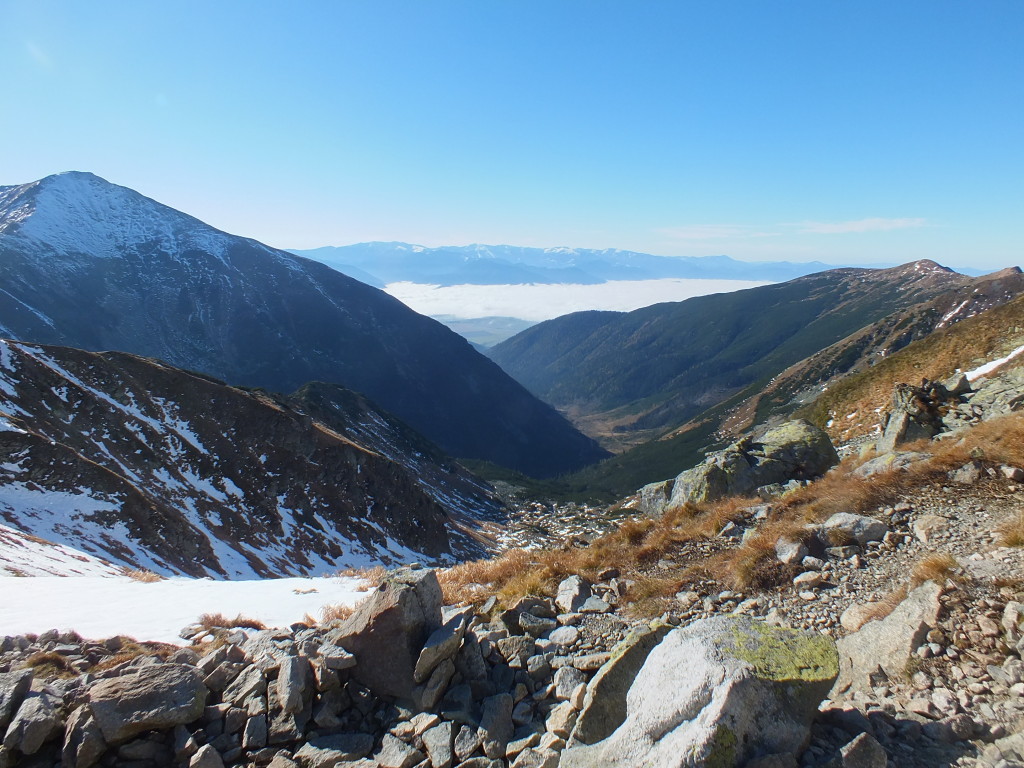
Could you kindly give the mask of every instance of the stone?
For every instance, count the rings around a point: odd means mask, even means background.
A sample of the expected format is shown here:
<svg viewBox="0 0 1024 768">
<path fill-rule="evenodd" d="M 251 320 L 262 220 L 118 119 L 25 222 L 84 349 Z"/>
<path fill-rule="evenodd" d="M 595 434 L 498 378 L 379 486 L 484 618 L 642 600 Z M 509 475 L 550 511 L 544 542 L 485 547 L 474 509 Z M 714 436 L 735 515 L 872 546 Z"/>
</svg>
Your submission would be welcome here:
<svg viewBox="0 0 1024 768">
<path fill-rule="evenodd" d="M 265 714 L 260 714 L 248 718 L 243 730 L 242 741 L 242 747 L 248 751 L 253 751 L 267 746 L 268 738 L 268 722 Z"/>
<path fill-rule="evenodd" d="M 775 544 L 776 557 L 782 563 L 788 565 L 798 565 L 808 554 L 808 550 L 805 544 L 801 541 L 795 540 L 785 537 L 780 537 Z"/>
<path fill-rule="evenodd" d="M 522 631 L 534 638 L 539 638 L 550 631 L 555 630 L 558 625 L 554 619 L 545 617 L 535 617 L 532 613 L 524 612 L 519 615 L 519 623 Z"/>
<path fill-rule="evenodd" d="M 578 686 L 586 683 L 587 679 L 584 673 L 571 666 L 567 666 L 557 669 L 553 678 L 555 697 L 560 700 L 568 700 Z"/>
<path fill-rule="evenodd" d="M 295 713 L 301 711 L 303 707 L 303 697 L 307 687 L 310 669 L 308 661 L 304 658 L 289 656 L 281 661 L 278 676 L 275 682 L 275 688 L 277 695 L 277 699 L 283 711 L 287 713 Z"/>
<path fill-rule="evenodd" d="M 450 722 L 442 722 L 442 723 L 424 732 L 422 738 L 425 750 L 430 760 L 432 768 L 451 768 L 454 762 L 453 744 L 454 740 L 454 725 Z"/>
<path fill-rule="evenodd" d="M 1000 468 L 1000 472 L 1005 479 L 1015 482 L 1019 482 L 1024 481 L 1024 469 L 1018 467 L 1006 465 L 1002 465 Z"/>
<path fill-rule="evenodd" d="M 680 474 L 674 479 L 670 498 L 666 508 L 680 507 L 686 504 L 714 501 L 724 497 L 750 495 L 759 487 L 786 483 L 792 480 L 809 480 L 819 476 L 838 463 L 838 457 L 826 432 L 804 420 L 794 420 L 769 430 L 759 439 L 744 438 L 722 451 L 709 455 L 703 463 Z"/>
<path fill-rule="evenodd" d="M 578 712 L 570 701 L 564 701 L 551 710 L 545 723 L 545 727 L 546 731 L 554 734 L 564 739 L 568 739 L 573 730 L 578 718 Z"/>
<path fill-rule="evenodd" d="M 402 568 L 389 575 L 373 593 L 359 604 L 352 616 L 347 619 L 338 630 L 328 635 L 328 640 L 354 654 L 358 662 L 351 673 L 353 677 L 377 695 L 408 699 L 412 697 L 415 684 L 414 673 L 421 650 L 433 631 L 441 626 L 441 590 L 434 570 Z"/>
<path fill-rule="evenodd" d="M 873 678 L 880 672 L 892 680 L 901 679 L 911 657 L 924 641 L 928 632 L 937 626 L 940 604 L 941 586 L 929 581 L 917 588 L 885 618 L 865 624 L 857 631 L 839 640 L 840 674 L 831 698 L 852 690 L 870 693 L 875 685 Z"/>
<path fill-rule="evenodd" d="M 339 671 L 351 668 L 357 665 L 357 660 L 355 655 L 350 653 L 342 647 L 331 644 L 325 644 L 320 647 L 319 654 L 324 665 L 328 670 Z"/>
<path fill-rule="evenodd" d="M 559 764 L 559 754 L 553 750 L 528 748 L 519 753 L 515 759 L 511 764 L 510 768 L 556 768 Z"/>
<path fill-rule="evenodd" d="M 511 694 L 499 694 L 486 698 L 482 703 L 482 711 L 479 732 L 485 755 L 491 759 L 495 759 L 504 757 L 506 747 L 513 734 L 512 712 L 514 703 Z"/>
<path fill-rule="evenodd" d="M 235 704 L 239 704 L 254 695 L 261 695 L 267 691 L 267 683 L 262 670 L 257 666 L 248 666 L 240 673 L 234 679 L 224 690 L 221 697 L 224 702 Z"/>
<path fill-rule="evenodd" d="M 911 451 L 896 452 L 890 451 L 876 457 L 866 462 L 851 473 L 854 477 L 867 478 L 882 473 L 892 471 L 904 471 L 914 464 L 931 458 L 931 454 Z"/>
<path fill-rule="evenodd" d="M 421 683 L 428 679 L 431 673 L 441 662 L 454 656 L 460 645 L 465 633 L 471 608 L 466 608 L 449 617 L 442 626 L 435 630 L 428 638 L 418 657 L 414 671 L 414 679 L 416 683 Z"/>
<path fill-rule="evenodd" d="M 224 762 L 219 752 L 211 744 L 207 744 L 200 747 L 196 752 L 189 760 L 189 768 L 224 768 Z"/>
<path fill-rule="evenodd" d="M 413 698 L 418 708 L 425 710 L 432 710 L 441 699 L 455 673 L 455 665 L 451 659 L 444 659 L 433 671 L 428 681 L 415 689 Z"/>
<path fill-rule="evenodd" d="M 639 510 L 651 517 L 660 518 L 668 508 L 672 495 L 675 481 L 671 480 L 657 482 L 646 485 L 639 489 L 637 506 Z"/>
<path fill-rule="evenodd" d="M 965 464 L 958 468 L 947 473 L 950 482 L 959 484 L 972 485 L 984 476 L 984 466 L 978 459 Z"/>
<path fill-rule="evenodd" d="M 555 602 L 556 606 L 564 613 L 576 613 L 591 595 L 590 585 L 581 577 L 576 574 L 565 579 L 559 584 Z"/>
<path fill-rule="evenodd" d="M 74 710 L 69 717 L 65 730 L 64 744 L 62 754 L 62 765 L 66 768 L 90 768 L 98 762 L 106 750 L 107 744 L 88 706 L 81 706 Z"/>
<path fill-rule="evenodd" d="M 595 596 L 590 596 L 579 608 L 579 612 L 583 614 L 603 613 L 607 613 L 611 611 L 611 605 L 604 600 Z"/>
<path fill-rule="evenodd" d="M 927 514 L 921 516 L 914 521 L 912 528 L 914 534 L 922 543 L 927 543 L 934 538 L 936 534 L 947 529 L 949 524 L 949 520 L 942 516 L 931 514 Z"/>
<path fill-rule="evenodd" d="M 481 737 L 477 730 L 464 724 L 459 730 L 456 736 L 454 744 L 454 750 L 456 758 L 460 761 L 464 761 L 480 748 L 481 744 Z"/>
<path fill-rule="evenodd" d="M 208 693 L 197 670 L 190 666 L 174 664 L 154 664 L 94 684 L 89 690 L 90 709 L 106 741 L 111 744 L 117 744 L 145 731 L 167 729 L 193 722 L 203 713 Z"/>
<path fill-rule="evenodd" d="M 497 648 L 502 657 L 508 662 L 514 666 L 519 667 L 523 667 L 530 656 L 534 655 L 535 649 L 535 642 L 532 637 L 524 635 L 519 635 L 501 639 L 497 641 Z"/>
<path fill-rule="evenodd" d="M 793 580 L 793 585 L 795 589 L 800 590 L 817 588 L 824 582 L 824 578 L 819 571 L 807 571 L 796 576 Z"/>
<path fill-rule="evenodd" d="M 421 752 L 390 734 L 384 734 L 382 741 L 381 750 L 373 757 L 381 768 L 411 768 L 422 760 L 424 756 Z"/>
<path fill-rule="evenodd" d="M 9 751 L 17 751 L 24 755 L 33 755 L 49 740 L 60 732 L 63 724 L 58 711 L 62 703 L 58 697 L 46 692 L 28 692 L 9 725 L 3 740 L 3 747 Z"/>
<path fill-rule="evenodd" d="M 840 616 L 840 625 L 850 633 L 856 632 L 868 622 L 874 618 L 879 608 L 878 603 L 851 604 Z"/>
<path fill-rule="evenodd" d="M 818 529 L 818 536 L 826 546 L 844 545 L 855 542 L 863 548 L 869 542 L 881 540 L 889 530 L 889 526 L 884 522 L 871 517 L 850 513 L 836 513 L 827 519 Z"/>
<path fill-rule="evenodd" d="M 840 749 L 841 768 L 886 768 L 888 761 L 887 753 L 878 741 L 871 735 L 867 733 L 862 733 Z"/>
<path fill-rule="evenodd" d="M 340 763 L 345 763 L 358 760 L 369 754 L 374 744 L 373 736 L 365 733 L 341 733 L 337 734 L 312 737 L 295 752 L 295 760 L 304 768 L 332 768 Z"/>
<path fill-rule="evenodd" d="M 809 740 L 811 723 L 820 703 L 838 675 L 838 660 L 834 643 L 826 636 L 773 627 L 745 616 L 718 616 L 672 631 L 652 650 L 626 694 L 626 719 L 606 738 L 592 745 L 572 744 L 561 754 L 561 768 L 629 768 L 640 765 L 654 768 L 743 765 L 763 756 L 800 752 Z"/>
<path fill-rule="evenodd" d="M 585 744 L 593 744 L 609 736 L 625 721 L 627 692 L 652 651 L 664 638 L 672 628 L 662 623 L 651 628 L 634 629 L 614 647 L 608 662 L 601 668 L 588 685 L 581 712 L 576 722 L 572 735 L 572 739 Z M 559 670 L 556 674 L 555 681 L 557 698 L 569 698 L 577 685 L 587 680 L 582 674 Z M 566 697 L 558 694 L 568 688 Z"/>
<path fill-rule="evenodd" d="M 572 646 L 579 640 L 580 634 L 579 630 L 573 626 L 562 626 L 555 629 L 549 634 L 548 639 L 557 644 L 564 647 Z"/>
<path fill-rule="evenodd" d="M 2 736 L 28 692 L 33 678 L 32 670 L 17 670 L 19 671 L 0 673 L 0 736 Z"/>
</svg>

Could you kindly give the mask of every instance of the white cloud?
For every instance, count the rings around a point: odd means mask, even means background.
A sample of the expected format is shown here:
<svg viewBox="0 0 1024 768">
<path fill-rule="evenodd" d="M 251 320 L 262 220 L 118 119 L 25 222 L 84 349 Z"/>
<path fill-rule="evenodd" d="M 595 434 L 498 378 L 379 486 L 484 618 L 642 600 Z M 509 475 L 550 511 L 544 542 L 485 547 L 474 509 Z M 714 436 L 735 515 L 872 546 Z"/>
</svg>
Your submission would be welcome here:
<svg viewBox="0 0 1024 768">
<path fill-rule="evenodd" d="M 922 218 L 865 218 L 865 219 L 837 222 L 823 222 L 805 221 L 790 226 L 797 226 L 800 233 L 817 234 L 832 234 L 855 233 L 888 231 L 926 226 L 926 220 Z"/>
</svg>

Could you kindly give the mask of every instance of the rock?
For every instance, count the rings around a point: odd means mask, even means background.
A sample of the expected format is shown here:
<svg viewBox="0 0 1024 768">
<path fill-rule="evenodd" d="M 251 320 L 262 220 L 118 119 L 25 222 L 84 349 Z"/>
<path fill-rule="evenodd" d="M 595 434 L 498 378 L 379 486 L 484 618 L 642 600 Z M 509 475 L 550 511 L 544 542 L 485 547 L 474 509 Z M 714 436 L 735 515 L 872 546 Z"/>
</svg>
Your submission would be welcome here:
<svg viewBox="0 0 1024 768">
<path fill-rule="evenodd" d="M 332 735 L 318 736 L 310 739 L 299 748 L 295 755 L 296 761 L 304 768 L 332 768 L 340 763 L 359 760 L 367 755 L 373 748 L 374 740 L 372 735 L 364 733 L 340 733 Z"/>
<path fill-rule="evenodd" d="M 592 595 L 579 607 L 578 611 L 583 614 L 594 613 L 608 613 L 611 609 L 610 604 L 604 600 Z"/>
<path fill-rule="evenodd" d="M 796 576 L 793 580 L 793 587 L 798 590 L 813 589 L 819 587 L 824 582 L 824 578 L 819 571 L 807 571 Z"/>
<path fill-rule="evenodd" d="M 1024 481 L 1024 469 L 1007 465 L 1003 465 L 999 468 L 1000 472 L 1005 479 L 1017 482 Z"/>
<path fill-rule="evenodd" d="M 290 656 L 282 660 L 275 685 L 278 702 L 285 713 L 293 714 L 302 710 L 304 705 L 303 698 L 308 683 L 310 667 L 308 661 L 304 658 Z"/>
<path fill-rule="evenodd" d="M 863 604 L 854 604 L 848 607 L 840 616 L 840 623 L 842 627 L 851 633 L 855 632 L 865 625 L 866 623 L 874 618 L 879 608 L 878 603 L 865 603 Z"/>
<path fill-rule="evenodd" d="M 671 499 L 675 481 L 670 480 L 653 483 L 643 486 L 638 492 L 638 508 L 644 513 L 652 517 L 658 518 L 662 516 L 668 507 Z"/>
<path fill-rule="evenodd" d="M 841 768 L 886 768 L 888 760 L 886 751 L 874 737 L 867 733 L 862 733 L 840 749 Z"/>
<path fill-rule="evenodd" d="M 803 420 L 794 420 L 769 430 L 758 440 L 745 438 L 718 453 L 709 455 L 704 463 L 682 473 L 675 478 L 668 507 L 679 507 L 689 502 L 696 503 L 712 501 L 731 495 L 749 495 L 759 487 L 797 480 L 809 480 L 821 475 L 839 460 L 826 432 Z"/>
<path fill-rule="evenodd" d="M 459 730 L 455 738 L 454 747 L 455 756 L 459 761 L 463 761 L 470 757 L 481 746 L 481 738 L 479 733 L 474 728 L 464 725 Z"/>
<path fill-rule="evenodd" d="M 576 709 L 570 701 L 563 701 L 550 712 L 545 724 L 546 731 L 564 739 L 568 739 L 577 721 L 578 714 Z"/>
<path fill-rule="evenodd" d="M 260 714 L 248 718 L 244 727 L 242 738 L 242 746 L 247 751 L 253 751 L 267 746 L 268 736 L 268 724 L 266 715 Z"/>
<path fill-rule="evenodd" d="M 863 548 L 868 542 L 881 540 L 890 529 L 885 522 L 867 516 L 849 513 L 836 513 L 827 519 L 818 529 L 818 536 L 826 546 L 841 546 L 855 542 Z"/>
<path fill-rule="evenodd" d="M 672 627 L 662 624 L 648 629 L 635 629 L 614 647 L 610 659 L 594 677 L 588 686 L 582 709 L 572 734 L 572 740 L 584 744 L 593 744 L 611 735 L 625 721 L 627 692 L 652 651 L 670 631 Z M 576 678 L 566 671 L 565 687 Z M 560 681 L 558 676 L 563 670 L 556 673 L 556 686 Z M 579 681 L 584 682 L 585 678 L 580 674 Z"/>
<path fill-rule="evenodd" d="M 529 748 L 522 751 L 511 764 L 510 768 L 556 768 L 559 764 L 559 757 L 558 753 L 550 749 L 539 749 Z"/>
<path fill-rule="evenodd" d="M 590 585 L 578 575 L 573 575 L 563 580 L 559 585 L 555 602 L 556 606 L 564 613 L 577 613 L 580 608 L 591 596 Z"/>
<path fill-rule="evenodd" d="M 220 754 L 212 745 L 206 744 L 198 749 L 196 753 L 189 759 L 189 768 L 224 768 L 224 763 Z"/>
<path fill-rule="evenodd" d="M 415 688 L 413 698 L 417 707 L 424 710 L 432 710 L 441 699 L 455 673 L 455 665 L 451 659 L 444 659 L 433 671 L 428 681 L 423 685 Z"/>
<path fill-rule="evenodd" d="M 454 739 L 454 725 L 450 722 L 442 722 L 442 723 L 424 732 L 422 738 L 424 746 L 431 763 L 432 768 L 451 768 L 454 761 L 453 745 Z"/>
<path fill-rule="evenodd" d="M 768 755 L 800 752 L 809 739 L 811 724 L 819 703 L 834 681 L 839 667 L 835 647 L 828 637 L 776 628 L 743 616 L 723 616 L 701 621 L 669 633 L 650 653 L 626 695 L 626 718 L 611 735 L 595 744 L 570 746 L 562 755 L 561 768 L 624 768 L 641 765 L 653 768 L 742 765 Z"/>
<path fill-rule="evenodd" d="M 886 618 L 865 624 L 857 631 L 839 640 L 840 674 L 831 698 L 851 690 L 870 693 L 877 683 L 874 679 L 880 672 L 890 679 L 901 679 L 911 656 L 923 642 L 929 630 L 936 626 L 940 609 L 939 597 L 941 593 L 940 586 L 930 581 L 917 588 Z"/>
<path fill-rule="evenodd" d="M 949 520 L 942 516 L 931 514 L 926 514 L 917 518 L 914 522 L 912 528 L 914 534 L 922 543 L 928 543 L 938 533 L 945 530 L 949 524 Z"/>
<path fill-rule="evenodd" d="M 106 742 L 88 706 L 81 706 L 73 711 L 68 719 L 65 731 L 64 744 L 62 754 L 62 765 L 66 768 L 90 768 L 98 762 L 107 748 Z"/>
<path fill-rule="evenodd" d="M 866 462 L 851 473 L 854 477 L 867 478 L 884 472 L 895 471 L 904 471 L 914 464 L 932 457 L 930 453 L 905 451 L 903 452 L 886 452 Z"/>
<path fill-rule="evenodd" d="M 0 737 L 2 737 L 5 731 L 24 699 L 30 688 L 33 676 L 32 670 L 19 670 L 14 672 L 0 673 Z"/>
<path fill-rule="evenodd" d="M 3 747 L 9 751 L 17 751 L 24 755 L 33 755 L 49 740 L 61 731 L 62 723 L 59 712 L 62 701 L 52 694 L 45 692 L 29 692 L 25 697 L 8 727 L 3 740 Z"/>
<path fill-rule="evenodd" d="M 555 671 L 553 680 L 555 688 L 555 697 L 559 700 L 568 700 L 579 685 L 586 684 L 587 679 L 584 673 L 571 666 L 564 666 Z"/>
<path fill-rule="evenodd" d="M 979 461 L 975 460 L 965 464 L 958 468 L 947 473 L 950 482 L 961 484 L 972 485 L 984 476 L 984 465 Z"/>
<path fill-rule="evenodd" d="M 432 570 L 403 568 L 389 575 L 369 597 L 359 604 L 354 613 L 340 628 L 328 636 L 328 640 L 354 654 L 358 662 L 351 674 L 376 695 L 407 699 L 412 697 L 415 684 L 414 675 L 420 652 L 431 633 L 441 625 L 441 593 L 436 574 Z"/>
<path fill-rule="evenodd" d="M 562 626 L 552 631 L 549 635 L 548 639 L 561 646 L 567 647 L 572 645 L 578 641 L 580 636 L 580 632 L 576 627 L 570 626 Z"/>
<path fill-rule="evenodd" d="M 147 730 L 166 729 L 192 722 L 202 714 L 206 703 L 207 691 L 200 678 L 200 673 L 194 667 L 175 664 L 154 664 L 97 683 L 89 689 L 90 709 L 106 741 L 111 744 L 117 744 Z"/>
<path fill-rule="evenodd" d="M 795 540 L 785 537 L 780 537 L 775 544 L 776 558 L 785 565 L 798 565 L 809 553 L 807 547 L 802 541 Z"/>
<path fill-rule="evenodd" d="M 374 758 L 381 768 L 411 768 L 422 760 L 424 756 L 421 752 L 390 734 L 384 734 L 381 748 Z"/>
<path fill-rule="evenodd" d="M 484 752 L 489 758 L 494 759 L 504 757 L 506 747 L 513 734 L 512 712 L 513 708 L 513 697 L 508 694 L 499 694 L 483 700 L 479 732 Z"/>
<path fill-rule="evenodd" d="M 466 608 L 451 615 L 445 623 L 430 635 L 418 657 L 414 671 L 414 681 L 420 684 L 429 677 L 434 668 L 444 660 L 452 658 L 457 651 L 465 633 L 468 618 L 472 608 Z"/>
<path fill-rule="evenodd" d="M 875 445 L 878 453 L 891 452 L 899 445 L 921 439 L 930 439 L 941 431 L 943 426 L 929 389 L 901 383 L 895 385 L 892 397 L 892 406 L 887 419 L 883 433 Z M 942 395 L 948 395 L 943 388 Z"/>
<path fill-rule="evenodd" d="M 256 665 L 245 667 L 226 688 L 221 695 L 222 700 L 227 703 L 238 704 L 255 694 L 264 694 L 267 689 L 267 683 L 262 670 Z"/>
</svg>

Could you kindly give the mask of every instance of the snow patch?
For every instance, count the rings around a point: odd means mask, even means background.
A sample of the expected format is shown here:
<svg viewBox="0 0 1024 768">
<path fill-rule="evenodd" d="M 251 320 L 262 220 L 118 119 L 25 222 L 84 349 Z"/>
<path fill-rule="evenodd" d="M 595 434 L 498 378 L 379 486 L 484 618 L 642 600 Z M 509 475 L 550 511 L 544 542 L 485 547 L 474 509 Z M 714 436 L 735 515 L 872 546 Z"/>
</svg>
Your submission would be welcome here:
<svg viewBox="0 0 1024 768">
<path fill-rule="evenodd" d="M 986 375 L 1013 359 L 1024 352 L 1024 344 L 1011 352 L 1007 356 L 991 361 L 964 374 L 969 381 L 973 381 Z"/>
</svg>

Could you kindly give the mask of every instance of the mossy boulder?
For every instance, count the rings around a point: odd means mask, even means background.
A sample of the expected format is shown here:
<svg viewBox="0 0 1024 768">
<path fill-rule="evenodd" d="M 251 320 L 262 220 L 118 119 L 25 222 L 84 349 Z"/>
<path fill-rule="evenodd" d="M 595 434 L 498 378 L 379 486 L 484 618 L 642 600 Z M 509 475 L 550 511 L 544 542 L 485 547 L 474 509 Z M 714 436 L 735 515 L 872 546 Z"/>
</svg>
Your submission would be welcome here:
<svg viewBox="0 0 1024 768">
<path fill-rule="evenodd" d="M 838 676 L 839 664 L 835 643 L 823 635 L 774 627 L 744 616 L 724 616 L 701 621 L 671 632 L 651 651 L 625 696 L 626 720 L 604 740 L 588 745 L 571 745 L 563 754 L 561 768 L 624 768 L 641 765 L 648 768 L 736 767 L 769 755 L 797 754 L 805 748 L 815 712 Z"/>
<path fill-rule="evenodd" d="M 666 510 L 689 502 L 700 503 L 735 495 L 753 495 L 758 488 L 774 485 L 783 485 L 791 481 L 811 480 L 821 475 L 838 462 L 838 456 L 828 436 L 824 431 L 804 420 L 794 420 L 769 430 L 758 439 L 745 438 L 716 453 L 708 455 L 704 463 L 683 472 L 672 480 L 646 486 L 640 491 L 641 507 L 647 514 L 658 516 Z"/>
</svg>

